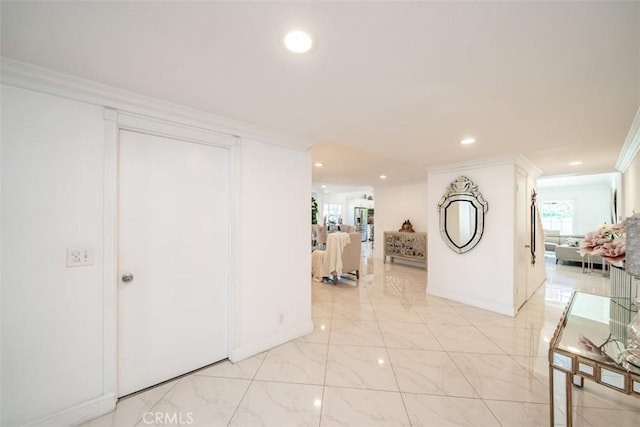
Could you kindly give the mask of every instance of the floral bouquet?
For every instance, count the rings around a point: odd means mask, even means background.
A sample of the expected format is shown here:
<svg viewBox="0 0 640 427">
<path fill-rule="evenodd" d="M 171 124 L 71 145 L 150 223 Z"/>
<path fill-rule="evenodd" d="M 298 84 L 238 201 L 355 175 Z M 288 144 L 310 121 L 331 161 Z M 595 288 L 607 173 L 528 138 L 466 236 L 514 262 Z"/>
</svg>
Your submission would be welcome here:
<svg viewBox="0 0 640 427">
<path fill-rule="evenodd" d="M 614 265 L 621 266 L 626 256 L 625 221 L 611 225 L 606 224 L 602 226 L 597 230 L 593 232 L 589 232 L 580 243 L 579 246 L 581 256 L 588 254 L 597 255 Z M 632 217 L 640 217 L 640 214 L 636 214 Z"/>
</svg>

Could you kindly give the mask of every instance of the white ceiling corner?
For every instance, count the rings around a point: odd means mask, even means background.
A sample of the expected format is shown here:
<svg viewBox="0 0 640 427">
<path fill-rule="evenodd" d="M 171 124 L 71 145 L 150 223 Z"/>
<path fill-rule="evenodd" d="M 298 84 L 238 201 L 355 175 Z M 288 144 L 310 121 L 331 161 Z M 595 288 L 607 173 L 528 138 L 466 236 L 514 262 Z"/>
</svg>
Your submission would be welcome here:
<svg viewBox="0 0 640 427">
<path fill-rule="evenodd" d="M 314 145 L 312 155 L 326 157 L 327 146 L 335 151 L 325 171 L 314 170 L 314 180 L 354 185 L 379 185 L 379 174 L 386 173 L 389 183 L 425 179 L 428 168 L 519 152 L 546 175 L 606 172 L 622 167 L 639 144 L 637 112 L 640 106 L 640 2 L 450 2 L 446 1 L 388 2 L 154 2 L 59 2 L 3 1 L 0 19 L 1 50 L 4 57 L 189 109 L 193 114 L 226 119 L 228 123 L 243 123 L 245 132 L 269 129 L 274 139 L 290 135 L 304 146 Z M 285 32 L 294 27 L 307 29 L 316 39 L 316 46 L 310 54 L 292 56 L 280 43 Z M 463 147 L 458 142 L 471 135 L 478 143 Z M 583 166 L 568 167 L 572 160 L 582 160 Z"/>
</svg>

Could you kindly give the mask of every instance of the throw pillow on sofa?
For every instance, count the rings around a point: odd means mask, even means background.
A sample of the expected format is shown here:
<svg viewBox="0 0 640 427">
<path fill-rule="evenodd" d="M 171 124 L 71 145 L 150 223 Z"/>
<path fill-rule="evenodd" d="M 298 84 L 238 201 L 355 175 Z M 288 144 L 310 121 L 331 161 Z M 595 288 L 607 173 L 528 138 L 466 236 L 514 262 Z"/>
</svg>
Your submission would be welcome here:
<svg viewBox="0 0 640 427">
<path fill-rule="evenodd" d="M 573 238 L 568 238 L 566 244 L 571 247 L 578 247 L 581 240 Z"/>
</svg>

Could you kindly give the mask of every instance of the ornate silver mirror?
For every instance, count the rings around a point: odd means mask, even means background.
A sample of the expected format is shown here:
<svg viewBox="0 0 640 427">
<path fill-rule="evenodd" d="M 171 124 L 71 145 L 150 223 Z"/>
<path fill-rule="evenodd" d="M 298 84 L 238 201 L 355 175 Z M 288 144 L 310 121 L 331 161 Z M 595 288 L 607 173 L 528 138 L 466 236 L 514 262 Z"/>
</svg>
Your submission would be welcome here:
<svg viewBox="0 0 640 427">
<path fill-rule="evenodd" d="M 464 253 L 475 247 L 482 237 L 484 226 L 484 215 L 488 209 L 488 205 L 478 190 L 477 185 L 464 176 L 460 176 L 449 185 L 438 206 L 440 221 L 440 231 L 445 242 L 451 249 L 458 253 Z"/>
</svg>

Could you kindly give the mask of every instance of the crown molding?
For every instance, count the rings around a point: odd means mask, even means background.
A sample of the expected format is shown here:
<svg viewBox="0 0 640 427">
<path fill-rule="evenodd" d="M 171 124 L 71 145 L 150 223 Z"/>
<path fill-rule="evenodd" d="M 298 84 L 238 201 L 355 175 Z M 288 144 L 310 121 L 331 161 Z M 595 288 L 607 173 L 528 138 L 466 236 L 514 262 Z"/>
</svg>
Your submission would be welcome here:
<svg viewBox="0 0 640 427">
<path fill-rule="evenodd" d="M 240 121 L 209 113 L 111 86 L 7 58 L 0 56 L 0 83 L 34 91 L 46 93 L 82 102 L 103 106 L 109 109 L 151 117 L 209 131 L 296 149 L 306 150 L 315 143 L 311 140 L 282 133 Z"/>
<path fill-rule="evenodd" d="M 528 158 L 521 154 L 517 154 L 514 159 L 515 163 L 524 169 L 528 172 L 535 178 L 540 177 L 543 173 L 541 169 L 531 162 Z"/>
<path fill-rule="evenodd" d="M 427 173 L 431 174 L 435 173 L 437 174 L 442 173 L 459 172 L 475 168 L 487 168 L 499 166 L 516 165 L 521 167 L 529 172 L 536 177 L 541 175 L 542 171 L 532 163 L 522 154 L 511 154 L 507 155 L 485 158 L 461 162 L 452 163 L 429 168 Z"/>
<path fill-rule="evenodd" d="M 636 155 L 640 150 L 640 108 L 639 108 L 630 129 L 615 166 L 615 169 L 623 173 L 627 170 Z"/>
</svg>

